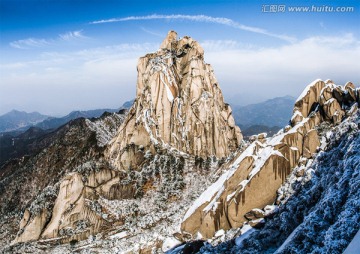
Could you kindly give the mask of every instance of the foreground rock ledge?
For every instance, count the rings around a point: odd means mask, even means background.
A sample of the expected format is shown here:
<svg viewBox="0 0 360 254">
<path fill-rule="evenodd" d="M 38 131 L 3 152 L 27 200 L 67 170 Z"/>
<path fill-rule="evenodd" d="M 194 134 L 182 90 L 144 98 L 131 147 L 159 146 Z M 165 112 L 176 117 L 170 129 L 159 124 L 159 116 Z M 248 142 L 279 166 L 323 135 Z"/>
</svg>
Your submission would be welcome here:
<svg viewBox="0 0 360 254">
<path fill-rule="evenodd" d="M 300 95 L 295 104 L 290 124 L 273 137 L 265 139 L 261 135 L 243 152 L 236 155 L 234 159 L 224 166 L 225 173 L 199 197 L 185 215 L 181 226 L 181 230 L 194 236 L 199 233 L 205 238 L 211 238 L 217 230 L 223 229 L 238 228 L 247 220 L 245 216 L 252 208 L 262 208 L 274 202 L 276 197 L 276 192 L 294 167 L 306 164 L 307 160 L 318 150 L 320 143 L 316 127 L 325 121 L 335 124 L 339 123 L 348 115 L 355 112 L 360 101 L 359 91 L 350 81 L 344 86 L 337 86 L 330 80 L 324 81 L 316 80 L 305 88 L 304 92 Z"/>
</svg>

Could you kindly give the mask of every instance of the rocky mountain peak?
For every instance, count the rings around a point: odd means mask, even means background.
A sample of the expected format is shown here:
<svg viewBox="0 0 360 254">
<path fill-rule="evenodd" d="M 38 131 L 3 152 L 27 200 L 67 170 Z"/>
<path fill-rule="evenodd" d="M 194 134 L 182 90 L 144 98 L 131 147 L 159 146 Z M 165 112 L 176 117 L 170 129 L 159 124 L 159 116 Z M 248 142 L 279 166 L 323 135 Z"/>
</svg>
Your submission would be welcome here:
<svg viewBox="0 0 360 254">
<path fill-rule="evenodd" d="M 166 37 L 163 41 L 161 45 L 160 44 L 160 49 L 166 49 L 171 50 L 174 44 L 176 44 L 177 40 L 177 33 L 174 31 L 169 31 Z"/>
<path fill-rule="evenodd" d="M 224 157 L 237 148 L 242 139 L 241 131 L 235 124 L 230 106 L 225 103 L 212 67 L 204 62 L 203 57 L 204 52 L 201 46 L 195 40 L 186 36 L 178 40 L 176 32 L 170 31 L 162 43 L 158 51 L 140 58 L 137 67 L 138 73 L 136 98 L 135 102 L 122 126 L 120 127 L 118 135 L 113 139 L 108 148 L 107 155 L 118 169 L 134 168 L 141 163 L 144 148 L 154 153 L 157 147 L 164 147 L 188 154 L 203 157 L 211 156 Z"/>
<path fill-rule="evenodd" d="M 150 230 L 155 226 L 169 230 L 169 227 L 174 227 L 188 203 L 193 200 L 193 193 L 198 191 L 208 181 L 209 173 L 217 164 L 216 159 L 211 157 L 224 158 L 237 149 L 242 139 L 240 129 L 236 126 L 230 106 L 225 103 L 211 66 L 203 61 L 203 50 L 197 42 L 188 36 L 178 40 L 176 32 L 170 31 L 158 51 L 140 58 L 138 64 L 137 95 L 133 105 L 127 113 L 121 117 L 121 125 L 116 114 L 105 115 L 96 121 L 84 120 L 83 124 L 89 135 L 90 144 L 84 144 L 84 149 L 70 149 L 87 156 L 75 166 L 67 166 L 58 180 L 42 189 L 38 199 L 33 198 L 29 205 L 24 205 L 20 208 L 23 212 L 19 230 L 12 243 L 35 241 L 55 242 L 59 240 L 63 243 L 83 240 L 99 233 L 110 234 L 117 232 L 124 232 L 137 239 L 139 232 L 146 228 Z M 63 148 L 55 144 L 52 149 L 44 150 L 42 158 L 34 158 L 35 162 L 49 159 L 49 165 L 54 167 L 51 157 Z M 65 158 L 59 158 L 60 162 L 67 161 L 74 153 L 70 153 Z M 23 167 L 37 168 L 33 161 Z M 162 216 L 168 217 L 165 221 Z M 83 139 L 78 139 L 81 144 Z"/>
</svg>

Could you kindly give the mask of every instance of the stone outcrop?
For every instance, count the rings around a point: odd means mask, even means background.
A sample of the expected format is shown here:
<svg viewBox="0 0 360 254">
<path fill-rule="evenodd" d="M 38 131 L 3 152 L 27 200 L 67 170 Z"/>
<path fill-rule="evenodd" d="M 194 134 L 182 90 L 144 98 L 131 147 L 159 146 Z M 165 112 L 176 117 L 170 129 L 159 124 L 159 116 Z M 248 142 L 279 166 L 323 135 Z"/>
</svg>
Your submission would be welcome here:
<svg viewBox="0 0 360 254">
<path fill-rule="evenodd" d="M 120 114 L 114 113 L 105 115 L 98 119 L 82 119 L 76 120 L 61 128 L 55 133 L 56 137 L 51 145 L 47 147 L 37 156 L 33 158 L 23 165 L 19 164 L 19 172 L 12 178 L 7 178 L 9 191 L 20 183 L 26 181 L 21 187 L 28 191 L 24 192 L 18 191 L 14 193 L 8 191 L 11 199 L 18 198 L 20 208 L 25 199 L 28 203 L 32 193 L 33 200 L 24 211 L 20 224 L 20 228 L 13 243 L 24 242 L 55 238 L 63 242 L 68 242 L 72 240 L 81 240 L 109 226 L 109 219 L 103 219 L 95 201 L 99 195 L 111 198 L 116 198 L 122 193 L 112 188 L 119 183 L 119 172 L 112 170 L 103 158 L 104 143 L 115 135 L 116 131 L 125 117 L 125 112 Z M 132 188 L 122 187 L 127 190 L 121 195 L 133 196 Z M 34 186 L 40 189 L 32 190 Z M 21 197 L 15 194 L 21 192 Z"/>
<path fill-rule="evenodd" d="M 335 85 L 331 80 L 324 81 L 316 80 L 307 87 L 295 103 L 293 116 L 290 121 L 291 125 L 287 126 L 271 138 L 264 139 L 263 134 L 252 138 L 253 142 L 244 152 L 240 153 L 231 161 L 224 166 L 225 173 L 199 197 L 185 215 L 181 227 L 182 232 L 194 235 L 199 232 L 205 238 L 211 238 L 217 230 L 223 229 L 238 228 L 246 221 L 250 211 L 255 208 L 262 208 L 274 202 L 276 197 L 276 192 L 293 168 L 304 163 L 315 154 L 320 145 L 319 136 L 316 129 L 324 120 L 334 124 L 341 122 L 347 112 L 353 108 L 358 96 L 358 92 L 352 84 L 348 83 L 343 87 Z"/>
<path fill-rule="evenodd" d="M 112 140 L 106 154 L 118 169 L 136 168 L 143 160 L 143 149 L 149 150 L 154 153 L 156 146 L 167 145 L 181 152 L 205 158 L 211 155 L 218 157 L 226 157 L 230 152 L 235 150 L 242 140 L 240 129 L 236 126 L 230 106 L 225 103 L 213 70 L 210 65 L 204 62 L 204 52 L 202 48 L 195 40 L 186 36 L 178 41 L 176 32 L 170 31 L 157 52 L 140 58 L 137 68 L 138 72 L 136 95 L 136 100 L 127 117 L 120 129 L 118 135 Z"/>
</svg>

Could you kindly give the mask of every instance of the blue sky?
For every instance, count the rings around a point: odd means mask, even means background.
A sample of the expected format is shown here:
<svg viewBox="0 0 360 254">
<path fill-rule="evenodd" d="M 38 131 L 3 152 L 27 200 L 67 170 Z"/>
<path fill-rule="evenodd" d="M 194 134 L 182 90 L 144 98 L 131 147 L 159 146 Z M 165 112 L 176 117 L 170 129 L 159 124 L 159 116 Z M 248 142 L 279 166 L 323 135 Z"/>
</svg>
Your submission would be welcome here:
<svg viewBox="0 0 360 254">
<path fill-rule="evenodd" d="M 176 30 L 179 36 L 188 35 L 199 41 L 205 50 L 205 60 L 213 66 L 226 100 L 234 104 L 247 104 L 278 96 L 291 95 L 296 97 L 308 83 L 317 78 L 332 79 L 338 84 L 343 84 L 347 81 L 352 81 L 359 87 L 360 31 L 360 1 L 299 1 L 293 0 L 277 1 L 273 0 L 239 1 L 110 1 L 90 0 L 86 1 L 26 0 L 0 0 L 0 7 L 0 88 L 0 115 L 14 109 L 39 112 L 54 115 L 63 115 L 73 110 L 82 110 L 100 108 L 115 108 L 134 97 L 136 85 L 136 65 L 138 57 L 156 50 L 169 30 Z M 353 10 L 342 12 L 327 12 L 322 10 L 314 12 L 292 12 L 289 7 L 313 7 L 324 8 L 327 7 L 351 7 Z M 278 5 L 285 6 L 285 11 L 270 12 L 271 8 L 282 8 Z"/>
</svg>

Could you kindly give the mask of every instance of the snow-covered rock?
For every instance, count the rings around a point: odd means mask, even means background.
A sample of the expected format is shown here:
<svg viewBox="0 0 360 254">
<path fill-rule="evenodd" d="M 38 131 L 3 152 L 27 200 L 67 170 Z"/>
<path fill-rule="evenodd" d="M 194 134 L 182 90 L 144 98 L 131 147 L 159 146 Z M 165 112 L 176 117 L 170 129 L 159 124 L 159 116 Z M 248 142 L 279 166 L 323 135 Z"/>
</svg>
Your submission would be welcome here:
<svg viewBox="0 0 360 254">
<path fill-rule="evenodd" d="M 300 177 L 305 181 L 309 179 L 310 170 L 304 170 L 304 164 L 313 158 L 321 147 L 325 147 L 324 141 L 320 142 L 319 129 L 323 123 L 338 124 L 343 120 L 347 111 L 355 112 L 352 107 L 356 102 L 353 96 L 347 96 L 351 93 L 356 94 L 355 88 L 348 84 L 346 89 L 336 85 L 330 80 L 324 82 L 320 80 L 316 80 L 306 87 L 295 103 L 293 116 L 291 120 L 291 126 L 283 129 L 278 133 L 262 142 L 259 142 L 259 138 L 253 138 L 253 143 L 243 152 L 238 153 L 233 160 L 223 166 L 224 174 L 198 198 L 185 214 L 181 227 L 182 231 L 195 235 L 198 231 L 207 238 L 211 238 L 217 230 L 240 227 L 246 220 L 246 213 L 254 208 L 261 208 L 274 203 L 279 188 L 284 182 L 291 172 L 295 169 L 293 178 Z M 285 201 L 289 196 L 289 192 L 279 194 Z M 336 98 L 333 91 L 340 91 Z"/>
<path fill-rule="evenodd" d="M 270 211 L 269 216 L 265 216 L 265 226 L 258 230 L 254 230 L 246 236 L 242 235 L 233 241 L 228 241 L 216 246 L 205 246 L 200 253 L 287 253 L 331 253 L 340 254 L 349 250 L 358 253 L 357 234 L 360 228 L 360 204 L 359 200 L 360 194 L 360 112 L 356 110 L 338 125 L 324 122 L 317 126 L 318 133 L 325 144 L 323 149 L 312 159 L 300 158 L 299 163 L 292 171 L 290 175 L 278 191 L 277 206 L 268 206 L 263 209 Z M 343 104 L 345 110 L 350 110 L 353 106 Z M 298 171 L 304 171 L 300 175 Z"/>
<path fill-rule="evenodd" d="M 169 237 L 165 239 L 162 246 L 162 251 L 165 252 L 180 244 L 181 244 L 181 242 L 175 238 L 173 237 Z"/>
</svg>

